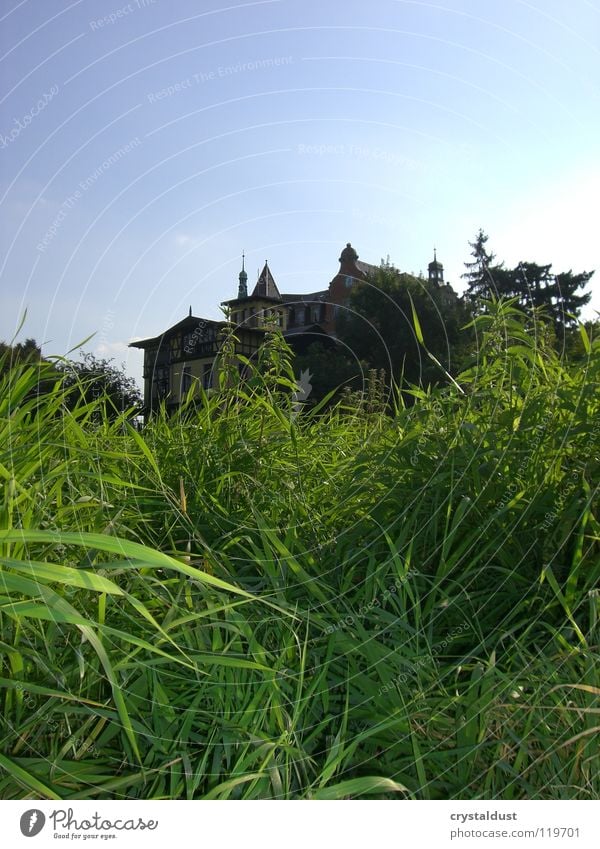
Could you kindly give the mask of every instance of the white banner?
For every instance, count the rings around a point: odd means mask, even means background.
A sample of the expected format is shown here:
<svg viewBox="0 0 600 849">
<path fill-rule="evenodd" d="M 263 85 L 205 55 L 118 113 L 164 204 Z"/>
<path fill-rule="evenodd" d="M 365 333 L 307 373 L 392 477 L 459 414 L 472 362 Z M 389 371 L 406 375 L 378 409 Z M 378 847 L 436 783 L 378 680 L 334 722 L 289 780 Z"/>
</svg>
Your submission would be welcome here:
<svg viewBox="0 0 600 849">
<path fill-rule="evenodd" d="M 71 844 L 120 847 L 196 847 L 256 849 L 324 849 L 328 847 L 387 849 L 393 847 L 538 847 L 576 847 L 580 849 L 597 849 L 600 845 L 600 803 L 592 801 L 467 802 L 359 801 L 249 801 L 243 802 L 207 801 L 55 801 L 0 801 L 0 842 L 5 847 L 44 847 Z"/>
</svg>

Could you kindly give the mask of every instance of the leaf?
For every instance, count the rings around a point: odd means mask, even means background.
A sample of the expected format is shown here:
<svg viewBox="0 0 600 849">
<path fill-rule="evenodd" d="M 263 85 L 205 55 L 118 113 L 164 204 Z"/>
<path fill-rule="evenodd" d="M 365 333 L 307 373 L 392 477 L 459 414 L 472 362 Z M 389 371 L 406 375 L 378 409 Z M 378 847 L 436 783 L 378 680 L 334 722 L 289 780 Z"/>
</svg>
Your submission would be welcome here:
<svg viewBox="0 0 600 849">
<path fill-rule="evenodd" d="M 366 776 L 344 781 L 338 784 L 316 790 L 311 792 L 310 798 L 321 800 L 329 800 L 340 799 L 378 792 L 385 793 L 404 793 L 409 794 L 408 790 L 405 786 L 385 777 L 370 776 Z"/>
<path fill-rule="evenodd" d="M 411 305 L 412 316 L 415 332 L 417 339 L 421 345 L 424 345 L 424 339 L 422 331 L 415 307 L 410 292 L 408 295 Z"/>
<path fill-rule="evenodd" d="M 584 324 L 581 321 L 578 326 L 586 354 L 590 356 L 592 348 L 590 340 Z"/>
<path fill-rule="evenodd" d="M 13 776 L 16 781 L 22 784 L 34 791 L 41 796 L 48 799 L 61 800 L 60 796 L 41 781 L 16 763 L 4 755 L 0 753 L 0 767 Z"/>
<path fill-rule="evenodd" d="M 170 556 L 141 544 L 103 534 L 67 532 L 63 533 L 50 531 L 30 530 L 1 530 L 0 535 L 0 542 L 14 542 L 29 543 L 38 542 L 56 545 L 77 545 L 117 554 L 136 560 L 141 564 L 171 570 L 187 576 L 215 588 L 254 600 L 273 608 L 287 616 L 294 617 L 291 612 L 262 598 L 257 597 L 231 584 L 205 572 L 183 563 Z M 111 567 L 109 563 L 104 564 L 105 568 Z"/>
<path fill-rule="evenodd" d="M 54 582 L 99 592 L 104 592 L 116 595 L 124 595 L 123 591 L 111 581 L 101 576 L 86 570 L 73 568 L 60 565 L 37 561 L 24 561 L 11 558 L 0 558 L 0 563 L 13 569 L 25 573 L 34 581 L 45 582 Z"/>
<path fill-rule="evenodd" d="M 118 682 L 112 665 L 108 655 L 98 637 L 91 627 L 79 625 L 81 632 L 91 644 L 99 658 L 111 686 L 114 702 L 125 733 L 130 742 L 137 759 L 141 762 L 141 756 L 124 697 Z"/>
</svg>

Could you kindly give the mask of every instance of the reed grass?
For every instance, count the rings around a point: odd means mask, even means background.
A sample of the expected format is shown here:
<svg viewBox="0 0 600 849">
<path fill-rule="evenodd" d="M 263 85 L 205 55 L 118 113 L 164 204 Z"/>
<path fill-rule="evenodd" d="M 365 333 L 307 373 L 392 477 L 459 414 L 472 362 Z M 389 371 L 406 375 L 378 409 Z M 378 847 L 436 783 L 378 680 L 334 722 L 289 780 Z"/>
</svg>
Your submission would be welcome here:
<svg viewBox="0 0 600 849">
<path fill-rule="evenodd" d="M 64 387 L 49 363 L 4 369 L 0 391 L 0 647 L 1 657 L 0 798 L 117 798 L 189 799 L 482 798 L 598 799 L 600 526 L 597 515 L 600 454 L 600 343 L 585 338 L 587 359 L 568 364 L 546 343 L 543 324 L 529 325 L 512 305 L 498 304 L 476 322 L 479 347 L 472 366 L 441 390 L 412 389 L 416 403 L 406 408 L 399 393 L 380 411 L 358 400 L 298 413 L 289 390 L 295 384 L 288 351 L 274 336 L 249 380 L 241 385 L 232 371 L 217 392 L 190 400 L 173 417 L 161 412 L 139 433 L 125 413 L 112 422 L 97 415 L 103 399 L 68 409 Z"/>
</svg>

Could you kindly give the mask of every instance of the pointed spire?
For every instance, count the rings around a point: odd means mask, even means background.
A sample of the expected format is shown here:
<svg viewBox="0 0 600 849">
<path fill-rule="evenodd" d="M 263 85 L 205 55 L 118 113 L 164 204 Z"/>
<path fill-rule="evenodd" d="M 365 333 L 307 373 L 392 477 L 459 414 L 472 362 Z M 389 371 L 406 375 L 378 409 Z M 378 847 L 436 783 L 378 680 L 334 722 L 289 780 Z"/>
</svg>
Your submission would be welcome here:
<svg viewBox="0 0 600 849">
<path fill-rule="evenodd" d="M 253 297 L 259 297 L 261 296 L 280 300 L 281 296 L 278 289 L 268 264 L 268 260 L 265 260 L 265 264 L 262 271 L 259 276 L 256 285 L 252 294 Z"/>
<path fill-rule="evenodd" d="M 189 309 L 189 317 L 193 316 L 192 315 L 192 307 L 190 304 Z"/>
<path fill-rule="evenodd" d="M 243 298 L 247 297 L 247 280 L 248 276 L 245 270 L 245 254 L 243 251 L 242 256 L 242 268 L 239 274 L 238 298 Z"/>
</svg>

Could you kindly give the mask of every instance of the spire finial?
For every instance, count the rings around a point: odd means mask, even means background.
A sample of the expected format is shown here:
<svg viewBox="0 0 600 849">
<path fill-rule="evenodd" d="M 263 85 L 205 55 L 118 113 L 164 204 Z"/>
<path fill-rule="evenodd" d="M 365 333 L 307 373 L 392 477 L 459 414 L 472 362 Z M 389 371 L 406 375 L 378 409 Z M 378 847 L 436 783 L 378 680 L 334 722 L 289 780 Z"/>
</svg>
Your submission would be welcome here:
<svg viewBox="0 0 600 849">
<path fill-rule="evenodd" d="M 245 254 L 243 251 L 242 256 L 242 268 L 238 276 L 239 281 L 238 294 L 238 298 L 243 298 L 247 297 L 247 280 L 248 276 L 245 270 Z"/>
<path fill-rule="evenodd" d="M 190 304 L 189 309 L 189 317 L 193 316 L 192 315 L 192 307 Z"/>
<path fill-rule="evenodd" d="M 436 248 L 434 245 L 434 261 L 437 261 Z"/>
</svg>

